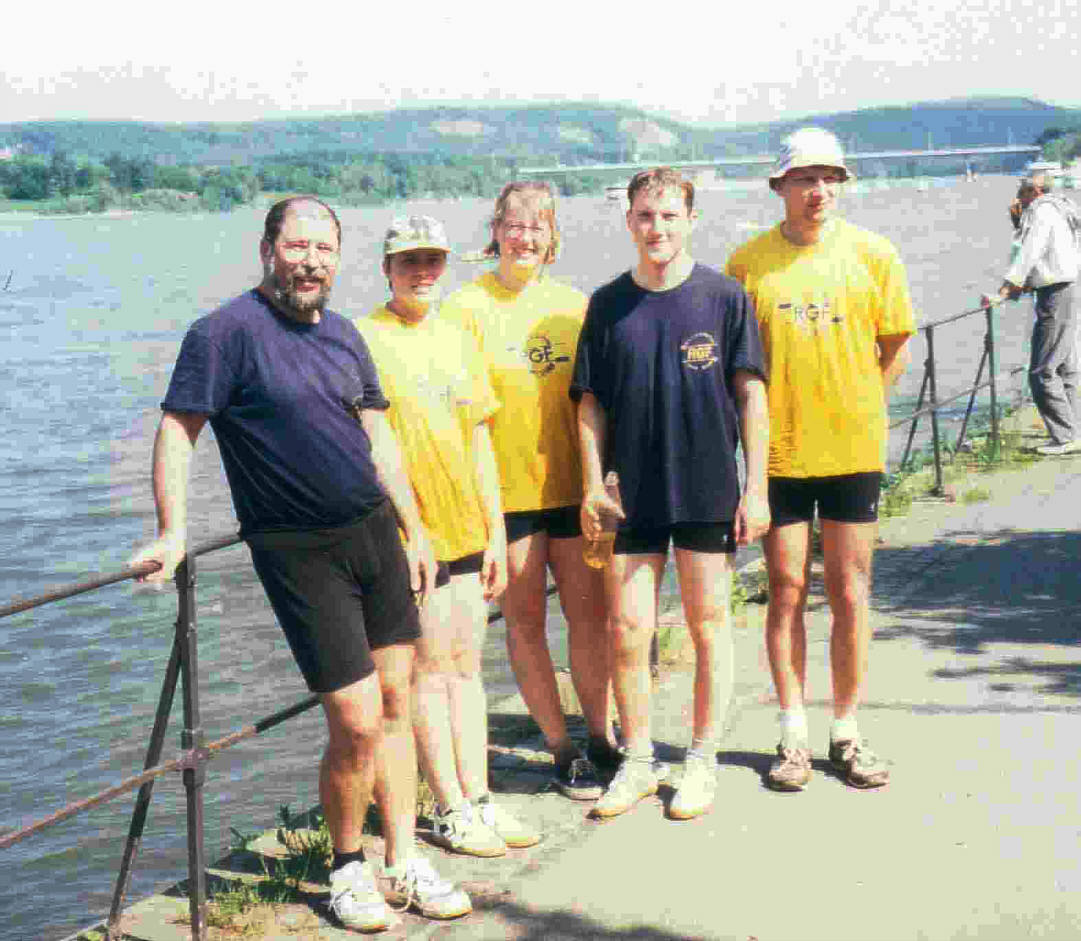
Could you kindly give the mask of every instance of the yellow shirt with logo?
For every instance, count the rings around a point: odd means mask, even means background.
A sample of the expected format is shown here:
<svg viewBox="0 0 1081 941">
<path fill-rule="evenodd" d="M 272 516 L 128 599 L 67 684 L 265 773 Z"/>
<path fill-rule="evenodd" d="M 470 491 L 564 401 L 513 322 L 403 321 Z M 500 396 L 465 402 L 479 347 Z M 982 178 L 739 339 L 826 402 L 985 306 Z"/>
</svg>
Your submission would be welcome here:
<svg viewBox="0 0 1081 941">
<path fill-rule="evenodd" d="M 383 306 L 353 321 L 369 346 L 384 394 L 390 403 L 387 417 L 396 435 L 423 522 L 437 560 L 450 561 L 485 550 L 489 539 L 486 510 L 476 471 L 472 443 L 473 427 L 492 416 L 499 407 L 490 387 L 483 359 L 472 338 L 456 327 L 430 316 L 417 323 L 406 323 Z"/>
<path fill-rule="evenodd" d="M 489 369 L 490 381 L 501 407 L 490 424 L 499 471 L 504 512 L 532 511 L 580 504 L 581 500 L 581 471 L 575 407 L 568 393 L 577 344 L 588 298 L 578 290 L 543 277 L 517 293 L 505 288 L 491 271 L 454 292 L 442 304 L 439 316 L 460 326 L 477 338 Z"/>
<path fill-rule="evenodd" d="M 884 470 L 887 429 L 885 393 L 876 344 L 878 336 L 912 335 L 915 325 L 905 270 L 894 246 L 885 238 L 838 219 L 831 221 L 818 242 L 804 247 L 787 241 L 778 226 L 739 247 L 728 260 L 725 272 L 741 281 L 755 305 L 769 376 L 770 447 L 768 473 L 772 476 L 807 478 Z"/>
</svg>

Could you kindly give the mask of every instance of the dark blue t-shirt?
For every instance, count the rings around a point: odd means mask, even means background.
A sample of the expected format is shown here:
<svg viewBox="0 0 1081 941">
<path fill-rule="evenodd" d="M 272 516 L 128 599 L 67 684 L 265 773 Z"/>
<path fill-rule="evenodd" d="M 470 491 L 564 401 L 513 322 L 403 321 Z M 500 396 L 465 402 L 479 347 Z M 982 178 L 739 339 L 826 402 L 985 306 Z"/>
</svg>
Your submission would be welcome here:
<svg viewBox="0 0 1081 941">
<path fill-rule="evenodd" d="M 628 272 L 595 291 L 590 300 L 579 341 L 570 394 L 577 401 L 585 391 L 594 395 L 605 411 L 607 430 L 603 469 L 617 471 L 626 519 L 621 527 L 664 526 L 679 522 L 730 522 L 740 500 L 735 451 L 740 431 L 731 386 L 732 375 L 739 369 L 765 376 L 762 351 L 752 303 L 738 282 L 697 263 L 686 281 L 671 290 L 649 291 L 638 286 Z"/>
<path fill-rule="evenodd" d="M 318 324 L 299 324 L 278 313 L 258 291 L 251 290 L 194 323 L 184 338 L 162 409 L 208 415 L 220 449 L 242 535 L 261 531 L 307 529 L 347 525 L 387 499 L 372 463 L 370 441 L 349 408 L 387 408 L 367 346 L 353 325 L 336 313 L 324 311 Z"/>
</svg>

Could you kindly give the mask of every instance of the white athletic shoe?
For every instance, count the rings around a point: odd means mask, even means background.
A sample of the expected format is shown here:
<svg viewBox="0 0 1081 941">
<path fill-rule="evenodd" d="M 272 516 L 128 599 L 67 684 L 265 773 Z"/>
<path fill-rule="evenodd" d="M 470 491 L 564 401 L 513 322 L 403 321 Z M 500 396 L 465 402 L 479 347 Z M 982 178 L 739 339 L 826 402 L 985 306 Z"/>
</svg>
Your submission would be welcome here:
<svg viewBox="0 0 1081 941">
<path fill-rule="evenodd" d="M 330 873 L 330 911 L 345 927 L 360 931 L 380 931 L 390 926 L 392 916 L 383 896 L 377 889 L 374 869 L 371 863 L 354 861 Z"/>
<path fill-rule="evenodd" d="M 384 866 L 383 877 L 386 882 L 384 893 L 386 900 L 400 911 L 404 911 L 412 905 L 425 917 L 439 919 L 451 919 L 470 913 L 472 909 L 471 901 L 466 893 L 456 885 L 439 877 L 429 860 L 415 854 L 403 863 L 392 868 Z"/>
<path fill-rule="evenodd" d="M 541 837 L 537 831 L 508 812 L 505 808 L 491 800 L 476 805 L 476 809 L 479 813 L 480 819 L 502 839 L 506 846 L 514 848 L 523 848 L 532 846 L 540 842 Z"/>
<path fill-rule="evenodd" d="M 682 780 L 669 806 L 669 816 L 674 819 L 681 820 L 691 819 L 705 813 L 712 807 L 716 786 L 716 764 L 714 755 L 691 750 L 687 752 Z"/>
<path fill-rule="evenodd" d="M 594 817 L 606 818 L 619 815 L 629 810 L 641 799 L 656 793 L 661 778 L 651 758 L 644 760 L 627 756 L 604 793 L 594 806 L 591 812 Z"/>
<path fill-rule="evenodd" d="M 443 814 L 434 814 L 433 841 L 452 852 L 481 857 L 493 857 L 505 855 L 507 845 L 502 837 L 482 815 L 468 801 L 458 808 Z"/>
</svg>

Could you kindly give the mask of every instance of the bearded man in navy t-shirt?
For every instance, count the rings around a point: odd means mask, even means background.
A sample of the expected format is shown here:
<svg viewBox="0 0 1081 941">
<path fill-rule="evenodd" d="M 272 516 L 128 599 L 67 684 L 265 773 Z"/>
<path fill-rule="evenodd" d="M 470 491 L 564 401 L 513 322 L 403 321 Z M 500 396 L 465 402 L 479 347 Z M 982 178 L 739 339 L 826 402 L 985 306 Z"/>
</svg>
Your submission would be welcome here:
<svg viewBox="0 0 1081 941">
<path fill-rule="evenodd" d="M 610 617 L 610 668 L 627 753 L 623 765 L 592 812 L 602 818 L 622 813 L 658 788 L 650 729 L 649 646 L 656 627 L 656 597 L 669 546 L 673 542 L 686 623 L 696 651 L 692 734 L 682 779 L 668 811 L 673 818 L 687 819 L 708 811 L 714 796 L 717 740 L 733 685 L 733 651 L 728 616 L 732 553 L 767 531 L 769 520 L 765 478 L 768 432 L 763 358 L 752 304 L 739 283 L 693 261 L 687 244 L 695 221 L 693 184 L 668 167 L 637 173 L 628 187 L 627 223 L 638 253 L 637 266 L 596 291 L 591 297 L 578 347 L 570 395 L 577 400 L 584 483 L 582 530 L 587 539 L 599 535 L 601 510 L 617 511 L 602 485 L 607 471 L 618 472 L 623 515 L 605 577 Z M 747 486 L 741 496 L 736 465 L 736 445 L 742 440 Z"/>
<path fill-rule="evenodd" d="M 197 437 L 208 420 L 218 442 L 242 536 L 251 550 L 253 563 L 308 686 L 321 700 L 330 736 L 320 767 L 320 798 L 334 846 L 330 909 L 345 926 L 371 932 L 388 927 L 393 919 L 361 846 L 362 825 L 377 777 L 386 839 L 385 893 L 390 900 L 416 904 L 425 915 L 447 919 L 470 911 L 470 899 L 461 889 L 437 877 L 430 863 L 414 852 L 416 765 L 409 699 L 415 640 L 419 635 L 417 601 L 437 573 L 398 447 L 383 411 L 388 407 L 366 345 L 352 323 L 325 307 L 340 259 L 341 226 L 331 207 L 312 197 L 296 197 L 279 202 L 268 211 L 260 244 L 264 281 L 191 325 L 182 345 L 166 396 L 154 447 L 153 475 L 159 537 L 132 562 L 158 561 L 162 567 L 147 581 L 170 579 L 185 553 L 188 468 Z"/>
</svg>

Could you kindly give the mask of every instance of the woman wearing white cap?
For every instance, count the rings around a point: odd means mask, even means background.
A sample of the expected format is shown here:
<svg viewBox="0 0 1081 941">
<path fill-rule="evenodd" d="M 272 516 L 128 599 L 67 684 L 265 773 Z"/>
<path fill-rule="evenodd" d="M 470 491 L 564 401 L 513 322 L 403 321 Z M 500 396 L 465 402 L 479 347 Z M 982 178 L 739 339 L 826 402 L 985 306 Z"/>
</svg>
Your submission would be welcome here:
<svg viewBox="0 0 1081 941">
<path fill-rule="evenodd" d="M 417 644 L 414 723 L 421 766 L 436 798 L 435 840 L 452 851 L 482 856 L 502 855 L 508 846 L 529 846 L 539 841 L 539 835 L 491 800 L 487 785 L 487 714 L 480 670 L 481 647 L 487 620 L 487 602 L 500 595 L 505 585 L 505 540 L 497 474 L 487 424 L 498 407 L 474 339 L 453 325 L 432 316 L 450 248 L 442 224 L 427 215 L 395 218 L 385 237 L 383 266 L 393 297 L 356 324 L 368 343 L 390 408 L 387 416 L 398 438 L 406 466 L 439 567 L 436 583 L 421 612 L 422 635 Z"/>
<path fill-rule="evenodd" d="M 492 385 L 501 407 L 491 421 L 507 533 L 508 583 L 501 607 L 506 619 L 508 653 L 521 694 L 555 759 L 554 787 L 572 799 L 595 800 L 604 792 L 595 765 L 614 771 L 621 756 L 611 743 L 608 720 L 609 678 L 602 574 L 584 564 L 579 512 L 582 496 L 575 406 L 568 394 L 575 351 L 587 304 L 585 295 L 548 277 L 548 268 L 558 252 L 560 239 L 551 187 L 543 182 L 511 182 L 504 187 L 496 203 L 486 255 L 497 260 L 497 267 L 446 298 L 440 316 L 458 323 L 477 338 L 489 367 Z M 568 625 L 570 672 L 591 738 L 584 756 L 569 737 L 546 635 L 546 575 L 550 567 Z"/>
</svg>

